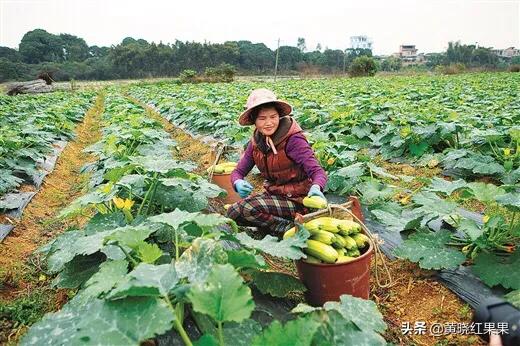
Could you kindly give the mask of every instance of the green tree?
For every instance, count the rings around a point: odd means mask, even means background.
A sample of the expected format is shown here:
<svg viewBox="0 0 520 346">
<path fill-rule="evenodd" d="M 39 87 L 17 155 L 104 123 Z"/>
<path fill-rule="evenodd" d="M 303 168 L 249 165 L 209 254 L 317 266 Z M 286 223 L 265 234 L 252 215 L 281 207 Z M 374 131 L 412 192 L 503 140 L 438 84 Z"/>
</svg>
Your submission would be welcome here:
<svg viewBox="0 0 520 346">
<path fill-rule="evenodd" d="M 429 68 L 433 68 L 437 66 L 446 64 L 447 60 L 447 57 L 445 53 L 428 53 L 430 54 L 426 54 L 426 66 Z"/>
<path fill-rule="evenodd" d="M 299 62 L 303 61 L 303 55 L 300 50 L 296 47 L 288 46 L 280 46 L 279 49 L 279 66 L 280 70 L 296 70 L 297 66 Z"/>
<path fill-rule="evenodd" d="M 306 49 L 306 47 L 305 38 L 301 37 L 299 37 L 297 41 L 297 48 L 301 51 L 299 52 L 304 53 Z"/>
<path fill-rule="evenodd" d="M 386 71 L 395 72 L 393 71 L 398 71 L 402 68 L 402 63 L 400 59 L 396 57 L 392 56 L 390 56 L 382 61 L 381 66 L 381 70 Z"/>
<path fill-rule="evenodd" d="M 63 61 L 63 43 L 60 37 L 49 33 L 47 31 L 40 29 L 36 29 L 26 33 L 21 40 L 19 47 L 19 51 L 25 62 L 32 64 L 43 62 L 56 62 Z"/>
<path fill-rule="evenodd" d="M 63 56 L 64 60 L 69 61 L 83 61 L 89 57 L 89 48 L 84 39 L 78 37 L 73 35 L 65 34 L 60 34 L 59 36 L 62 42 L 63 52 Z"/>
<path fill-rule="evenodd" d="M 237 43 L 239 47 L 239 63 L 238 65 L 241 69 L 251 71 L 258 73 L 264 73 L 271 70 L 274 65 L 274 52 L 268 48 L 265 44 L 261 43 L 253 43 L 249 41 L 238 41 Z"/>
<path fill-rule="evenodd" d="M 377 65 L 375 61 L 372 57 L 364 56 L 356 57 L 350 66 L 349 71 L 351 76 L 374 76 L 377 71 Z"/>
<path fill-rule="evenodd" d="M 366 56 L 371 57 L 373 52 L 369 49 L 364 49 L 360 48 L 356 49 L 350 48 L 346 50 L 345 63 L 346 67 L 348 68 L 357 57 Z"/>
<path fill-rule="evenodd" d="M 323 53 L 323 59 L 321 59 L 321 65 L 326 71 L 331 72 L 337 72 L 342 71 L 343 67 L 344 58 L 345 56 L 344 52 L 340 50 L 336 50 L 326 49 Z"/>
<path fill-rule="evenodd" d="M 0 58 L 4 58 L 8 60 L 13 62 L 17 62 L 21 61 L 22 57 L 19 52 L 14 49 L 9 48 L 0 46 Z"/>
<path fill-rule="evenodd" d="M 492 52 L 490 48 L 478 47 L 472 51 L 471 65 L 476 66 L 496 67 L 499 63 L 499 59 L 497 55 Z"/>
<path fill-rule="evenodd" d="M 89 57 L 93 57 L 97 58 L 106 57 L 110 52 L 110 48 L 108 47 L 99 47 L 95 45 L 90 47 L 89 48 Z"/>
</svg>

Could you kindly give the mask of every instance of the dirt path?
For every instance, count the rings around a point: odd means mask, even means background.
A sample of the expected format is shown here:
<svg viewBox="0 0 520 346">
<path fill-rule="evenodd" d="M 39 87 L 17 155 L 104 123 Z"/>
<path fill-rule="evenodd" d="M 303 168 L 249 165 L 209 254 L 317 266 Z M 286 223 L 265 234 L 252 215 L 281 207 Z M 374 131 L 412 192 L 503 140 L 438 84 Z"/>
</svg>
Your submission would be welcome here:
<svg viewBox="0 0 520 346">
<path fill-rule="evenodd" d="M 80 173 L 82 166 L 90 160 L 90 156 L 82 152 L 83 149 L 97 141 L 100 137 L 100 120 L 104 107 L 104 94 L 99 94 L 94 105 L 85 115 L 83 122 L 76 127 L 76 138 L 69 143 L 59 157 L 54 171 L 47 176 L 40 190 L 25 209 L 22 218 L 16 221 L 14 229 L 0 246 L 0 344 L 14 342 L 24 329 L 25 325 L 33 323 L 40 318 L 45 312 L 57 309 L 66 299 L 66 291 L 51 289 L 49 280 L 40 272 L 40 265 L 38 257 L 32 255 L 36 249 L 73 225 L 84 221 L 78 218 L 62 221 L 54 219 L 58 212 L 66 206 L 74 199 L 82 194 L 82 190 L 87 182 L 87 176 Z"/>
</svg>

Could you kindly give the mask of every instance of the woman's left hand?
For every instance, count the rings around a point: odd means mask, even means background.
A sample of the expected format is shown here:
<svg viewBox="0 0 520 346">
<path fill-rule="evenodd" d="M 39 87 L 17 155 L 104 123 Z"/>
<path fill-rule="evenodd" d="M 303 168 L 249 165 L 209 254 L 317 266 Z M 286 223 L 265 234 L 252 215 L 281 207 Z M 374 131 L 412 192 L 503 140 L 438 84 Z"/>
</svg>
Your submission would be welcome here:
<svg viewBox="0 0 520 346">
<path fill-rule="evenodd" d="M 325 196 L 324 195 L 321 191 L 321 189 L 319 185 L 315 184 L 313 185 L 312 185 L 309 191 L 307 196 L 309 197 L 314 196 L 318 196 L 325 200 L 326 200 Z"/>
</svg>

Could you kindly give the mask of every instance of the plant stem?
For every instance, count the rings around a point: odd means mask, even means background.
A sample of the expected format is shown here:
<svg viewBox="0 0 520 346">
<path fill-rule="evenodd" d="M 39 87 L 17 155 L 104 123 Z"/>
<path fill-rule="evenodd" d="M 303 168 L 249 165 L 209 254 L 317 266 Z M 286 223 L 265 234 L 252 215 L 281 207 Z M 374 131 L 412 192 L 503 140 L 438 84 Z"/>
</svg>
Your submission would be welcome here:
<svg viewBox="0 0 520 346">
<path fill-rule="evenodd" d="M 488 143 L 494 154 L 495 154 L 496 158 L 502 161 L 502 157 L 499 155 L 498 154 L 495 150 L 493 146 L 491 141 L 488 141 Z"/>
<path fill-rule="evenodd" d="M 168 296 L 164 296 L 164 299 L 174 315 L 175 316 L 174 321 L 174 328 L 177 330 L 186 346 L 192 346 L 192 343 L 183 326 L 182 321 L 180 321 L 177 317 L 176 311 L 170 300 Z"/>
<path fill-rule="evenodd" d="M 179 254 L 178 237 L 178 233 L 176 229 L 174 230 L 175 234 L 175 257 L 177 261 L 179 258 Z"/>
<path fill-rule="evenodd" d="M 138 210 L 137 216 L 138 215 L 140 215 L 143 208 L 145 204 L 148 199 L 149 194 L 150 194 L 152 189 L 154 188 L 155 182 L 157 179 L 158 173 L 156 172 L 153 177 L 152 180 L 152 182 L 149 189 L 148 189 L 140 206 Z"/>
<path fill-rule="evenodd" d="M 148 205 L 146 212 L 147 215 L 149 215 L 150 209 L 153 201 L 155 197 L 156 192 L 158 183 L 158 180 L 156 180 L 153 185 L 152 193 L 151 194 Z"/>
<path fill-rule="evenodd" d="M 224 343 L 222 328 L 222 322 L 220 321 L 218 321 L 218 330 L 219 344 L 222 346 L 226 345 Z"/>
<path fill-rule="evenodd" d="M 509 230 L 511 232 L 513 228 L 515 217 L 517 212 L 515 211 L 514 210 L 511 220 Z"/>
<path fill-rule="evenodd" d="M 138 263 L 123 247 L 117 243 L 117 245 L 122 251 L 125 255 L 130 261 L 132 264 L 134 268 L 138 265 Z"/>
</svg>

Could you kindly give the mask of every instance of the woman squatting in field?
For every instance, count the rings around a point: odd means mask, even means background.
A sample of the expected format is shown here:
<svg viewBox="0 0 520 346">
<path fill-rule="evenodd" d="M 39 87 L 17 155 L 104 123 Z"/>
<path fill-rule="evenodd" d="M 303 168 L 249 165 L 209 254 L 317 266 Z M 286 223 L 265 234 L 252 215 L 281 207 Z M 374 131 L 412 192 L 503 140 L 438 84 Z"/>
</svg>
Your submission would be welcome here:
<svg viewBox="0 0 520 346">
<path fill-rule="evenodd" d="M 255 125 L 255 130 L 236 168 L 231 175 L 231 181 L 236 191 L 242 199 L 229 207 L 226 215 L 242 226 L 257 226 L 265 232 L 281 236 L 283 232 L 293 226 L 295 213 L 304 214 L 306 210 L 302 203 L 303 198 L 307 196 L 319 196 L 325 199 L 322 192 L 327 182 L 327 175 L 317 160 L 312 149 L 298 124 L 292 117 L 292 106 L 286 102 L 277 99 L 272 91 L 265 89 L 256 89 L 251 92 L 246 103 L 246 110 L 239 116 L 239 124 L 243 126 Z M 263 193 L 250 196 L 253 186 L 243 178 L 256 166 L 265 180 Z"/>
</svg>

